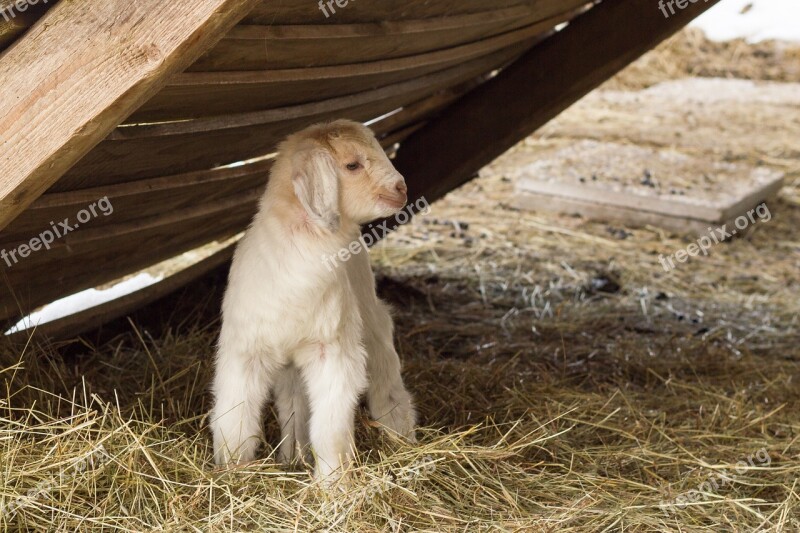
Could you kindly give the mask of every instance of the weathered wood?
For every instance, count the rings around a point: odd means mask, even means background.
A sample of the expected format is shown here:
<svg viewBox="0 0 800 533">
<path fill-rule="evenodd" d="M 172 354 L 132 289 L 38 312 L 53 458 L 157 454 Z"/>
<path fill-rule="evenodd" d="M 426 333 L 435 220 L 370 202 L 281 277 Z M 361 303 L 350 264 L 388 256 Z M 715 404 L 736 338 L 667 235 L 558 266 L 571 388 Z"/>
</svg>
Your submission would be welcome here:
<svg viewBox="0 0 800 533">
<path fill-rule="evenodd" d="M 11 339 L 23 341 L 31 337 L 38 338 L 61 339 L 72 338 L 97 328 L 104 324 L 127 315 L 176 291 L 192 281 L 201 277 L 229 261 L 232 257 L 236 244 L 231 244 L 208 257 L 154 284 L 127 295 L 71 315 L 38 326 L 33 330 L 24 330 L 11 335 Z"/>
<path fill-rule="evenodd" d="M 499 66 L 521 53 L 529 43 L 523 43 L 433 74 L 381 88 L 333 99 L 313 102 L 291 107 L 258 112 L 163 124 L 124 127 L 117 130 L 64 176 L 51 190 L 55 192 L 116 183 L 168 174 L 186 172 L 228 164 L 268 154 L 275 149 L 276 144 L 286 135 L 315 121 L 344 117 L 362 121 L 374 118 L 450 86 L 459 84 Z"/>
<path fill-rule="evenodd" d="M 75 245 L 69 257 L 55 258 L 63 252 L 54 249 L 44 254 L 53 256 L 51 260 L 41 262 L 37 256 L 32 256 L 11 267 L 2 269 L 0 296 L 0 321 L 12 317 L 18 319 L 36 308 L 57 298 L 90 288 L 139 270 L 216 240 L 224 240 L 240 232 L 251 219 L 254 206 L 243 209 L 231 209 L 209 217 L 187 220 L 178 224 L 156 227 L 139 232 L 134 240 L 130 238 L 113 239 L 101 242 L 92 241 Z"/>
<path fill-rule="evenodd" d="M 325 24 L 342 24 L 421 19 L 458 15 L 486 11 L 487 0 L 405 0 L 401 2 L 385 1 L 375 1 L 367 2 L 353 1 L 344 8 L 336 8 L 336 13 L 327 17 L 317 6 L 317 2 L 306 0 L 264 0 L 243 20 L 244 24 L 273 25 L 304 24 L 314 23 Z M 558 4 L 564 0 L 492 0 L 492 6 L 499 9 L 511 6 L 527 4 L 536 6 Z"/>
<path fill-rule="evenodd" d="M 256 4 L 256 0 L 207 0 L 203 2 L 146 0 L 115 0 L 102 3 L 60 2 L 14 46 L 0 58 L 0 99 L 4 104 L 0 110 L 0 177 L 0 230 L 4 227 L 125 118 L 162 87 L 171 75 L 184 69 L 218 40 Z"/>
<path fill-rule="evenodd" d="M 48 228 L 50 221 L 61 221 L 67 218 L 74 219 L 78 211 L 103 198 L 107 198 L 113 208 L 113 213 L 110 217 L 100 216 L 91 222 L 92 229 L 122 224 L 135 220 L 166 214 L 192 206 L 212 203 L 235 193 L 266 183 L 272 161 L 268 160 L 232 168 L 222 168 L 124 183 L 106 187 L 100 187 L 62 193 L 44 194 L 0 233 L 0 249 L 12 249 Z"/>
<path fill-rule="evenodd" d="M 553 6 L 557 11 L 552 12 L 533 10 L 531 6 L 514 6 L 503 9 L 491 8 L 479 13 L 405 21 L 386 21 L 373 23 L 324 25 L 320 24 L 281 26 L 236 26 L 224 39 L 189 68 L 189 72 L 218 71 L 242 71 L 292 69 L 364 63 L 418 55 L 454 47 L 477 41 L 567 13 L 581 4 L 585 0 L 566 0 L 563 5 Z"/>
<path fill-rule="evenodd" d="M 13 249 L 50 226 L 48 222 L 74 218 L 76 213 L 101 198 L 107 198 L 113 207 L 113 216 L 100 216 L 91 221 L 91 226 L 81 231 L 80 238 L 87 231 L 95 234 L 107 232 L 108 238 L 121 227 L 132 227 L 131 222 L 146 219 L 160 220 L 156 225 L 164 225 L 176 213 L 195 206 L 212 206 L 239 192 L 265 184 L 273 161 L 271 158 L 239 166 L 227 167 L 66 192 L 44 194 L 0 233 L 0 249 Z M 381 142 L 386 147 L 401 140 L 418 128 L 421 122 L 471 89 L 477 82 L 471 81 L 460 86 L 437 93 L 404 107 L 399 111 L 376 122 L 372 126 L 379 138 L 386 135 Z M 67 264 L 62 264 L 62 268 L 72 268 Z"/>
<path fill-rule="evenodd" d="M 402 144 L 395 160 L 396 167 L 406 176 L 410 197 L 424 196 L 431 202 L 472 178 L 480 169 L 647 51 L 677 31 L 718 1 L 698 2 L 666 19 L 654 3 L 619 0 L 605 0 L 574 20 L 565 28 L 532 49 L 496 77 L 448 107 L 440 116 L 412 135 Z"/>
<path fill-rule="evenodd" d="M 532 39 L 548 31 L 565 19 L 560 15 L 509 32 L 468 44 L 422 54 L 372 62 L 300 69 L 230 72 L 188 72 L 175 76 L 164 89 L 129 118 L 128 123 L 159 122 L 249 112 L 311 102 L 376 89 L 446 69 Z"/>
<path fill-rule="evenodd" d="M 53 214 L 53 209 L 59 209 L 60 214 L 74 218 L 75 211 L 105 194 L 113 201 L 114 215 L 93 220 L 78 232 L 58 241 L 48 253 L 33 255 L 4 272 L 3 284 L 8 283 L 9 291 L 0 291 L 0 321 L 13 315 L 18 317 L 55 298 L 116 279 L 157 261 L 193 248 L 213 239 L 224 238 L 244 229 L 255 212 L 257 194 L 241 193 L 245 184 L 253 187 L 253 180 L 265 185 L 272 160 L 252 162 L 239 167 L 122 184 L 111 187 L 46 195 L 35 204 L 42 206 L 25 213 Z M 436 111 L 429 100 L 443 106 L 457 95 L 448 90 L 446 99 L 437 94 L 416 103 L 372 126 L 382 139 L 382 145 L 387 148 L 419 127 L 419 121 Z M 187 206 L 187 197 L 194 198 L 194 182 L 203 185 L 225 184 L 220 191 Z M 20 242 L 0 243 L 0 249 L 11 249 L 48 226 L 49 218 L 39 216 L 39 224 L 30 233 L 20 233 Z M 157 204 L 154 210 L 149 210 L 149 204 Z M 463 85 L 458 90 L 465 91 L 469 86 Z M 174 187 L 169 185 L 170 179 L 176 182 Z M 193 194 L 187 195 L 186 188 L 190 188 Z"/>
</svg>

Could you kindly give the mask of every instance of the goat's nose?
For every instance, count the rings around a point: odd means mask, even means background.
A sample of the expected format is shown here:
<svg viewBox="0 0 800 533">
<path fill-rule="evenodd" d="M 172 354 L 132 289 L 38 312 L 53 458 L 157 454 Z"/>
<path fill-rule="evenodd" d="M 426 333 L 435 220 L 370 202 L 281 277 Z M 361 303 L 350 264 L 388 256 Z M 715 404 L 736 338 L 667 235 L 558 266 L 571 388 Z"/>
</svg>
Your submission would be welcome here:
<svg viewBox="0 0 800 533">
<path fill-rule="evenodd" d="M 395 187 L 397 191 L 401 194 L 406 194 L 408 190 L 406 185 L 404 181 L 402 180 L 401 180 L 396 183 Z"/>
</svg>

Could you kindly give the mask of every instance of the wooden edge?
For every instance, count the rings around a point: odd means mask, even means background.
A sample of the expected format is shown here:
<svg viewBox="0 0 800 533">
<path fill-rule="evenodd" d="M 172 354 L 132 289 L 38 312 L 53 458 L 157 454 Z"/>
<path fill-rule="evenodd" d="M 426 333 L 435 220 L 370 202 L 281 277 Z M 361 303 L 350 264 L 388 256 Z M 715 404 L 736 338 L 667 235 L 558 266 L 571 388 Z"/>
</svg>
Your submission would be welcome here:
<svg viewBox="0 0 800 533">
<path fill-rule="evenodd" d="M 209 183 L 237 180 L 268 173 L 272 164 L 272 158 L 257 161 L 237 166 L 223 167 L 180 174 L 121 183 L 112 186 L 96 187 L 71 191 L 45 194 L 39 197 L 28 209 L 33 210 L 82 205 L 93 202 L 102 197 L 117 198 L 170 190 L 176 190 Z"/>
<path fill-rule="evenodd" d="M 0 109 L 0 141 L 6 155 L 0 158 L 0 230 L 4 227 L 104 138 L 121 122 L 165 85 L 172 75 L 183 70 L 220 39 L 257 4 L 257 0 L 207 0 L 203 2 L 163 2 L 159 0 L 138 0 L 134 2 L 113 1 L 105 3 L 59 2 L 19 41 L 0 57 L 0 92 L 19 96 Z"/>
<path fill-rule="evenodd" d="M 549 29 L 566 20 L 573 11 L 562 13 L 517 29 L 474 42 L 460 45 L 455 47 L 404 57 L 363 63 L 292 69 L 279 69 L 260 71 L 186 72 L 174 76 L 166 86 L 170 87 L 208 87 L 216 85 L 258 84 L 279 82 L 344 78 L 399 71 L 457 61 L 465 61 L 512 45 L 530 38 Z"/>
<path fill-rule="evenodd" d="M 657 212 L 637 209 L 628 205 L 608 204 L 577 197 L 568 197 L 555 194 L 538 193 L 525 190 L 518 191 L 510 203 L 513 207 L 524 211 L 547 212 L 568 215 L 578 214 L 582 217 L 604 222 L 615 222 L 637 227 L 653 226 L 676 233 L 690 233 L 707 236 L 714 227 L 724 227 L 733 228 L 736 219 L 746 214 L 747 210 L 755 208 L 762 203 L 770 201 L 777 195 L 779 188 L 772 187 L 768 189 L 763 189 L 759 195 L 750 197 L 747 203 L 741 205 L 738 211 L 729 213 L 715 220 L 709 220 L 668 212 Z M 735 235 L 738 230 L 733 230 Z"/>
<path fill-rule="evenodd" d="M 110 142 L 144 138 L 183 135 L 253 126 L 301 118 L 353 107 L 402 95 L 425 87 L 437 85 L 457 76 L 461 72 L 475 68 L 485 61 L 493 62 L 496 58 L 520 53 L 533 43 L 529 40 L 513 45 L 436 72 L 385 86 L 378 89 L 368 90 L 318 101 L 266 110 L 159 124 L 129 126 L 119 127 L 110 134 L 106 140 Z"/>
<path fill-rule="evenodd" d="M 84 230 L 78 233 L 68 235 L 64 240 L 56 245 L 52 245 L 52 249 L 69 248 L 75 245 L 100 240 L 114 239 L 137 232 L 173 224 L 193 219 L 210 216 L 215 214 L 245 207 L 255 206 L 263 193 L 264 186 L 262 185 L 216 201 L 174 210 L 168 213 L 142 218 L 119 224 L 111 224 L 96 228 Z"/>
<path fill-rule="evenodd" d="M 584 187 L 573 187 L 563 183 L 541 181 L 525 176 L 518 181 L 516 188 L 518 192 L 577 201 L 641 211 L 657 215 L 684 218 L 715 223 L 735 217 L 744 208 L 750 207 L 754 198 L 762 197 L 770 191 L 777 191 L 782 187 L 783 175 L 777 175 L 764 185 L 755 185 L 740 199 L 731 199 L 709 203 L 696 203 L 682 202 L 678 199 L 667 195 L 655 196 L 644 196 L 625 191 L 618 191 Z"/>
<path fill-rule="evenodd" d="M 20 331 L 8 336 L 12 341 L 23 341 L 31 339 L 45 338 L 56 340 L 73 337 L 95 329 L 110 321 L 120 318 L 173 292 L 178 290 L 190 282 L 203 276 L 229 261 L 232 257 L 236 244 L 233 243 L 223 249 L 185 269 L 149 286 L 124 296 L 63 318 L 40 325 L 31 330 Z"/>
<path fill-rule="evenodd" d="M 335 24 L 271 25 L 259 25 L 243 24 L 235 26 L 222 40 L 273 40 L 296 39 L 319 40 L 380 36 L 404 35 L 431 32 L 500 23 L 504 21 L 524 19 L 532 16 L 533 10 L 528 5 L 517 5 L 499 9 L 493 9 L 481 12 L 428 19 L 415 19 L 366 23 Z"/>
</svg>

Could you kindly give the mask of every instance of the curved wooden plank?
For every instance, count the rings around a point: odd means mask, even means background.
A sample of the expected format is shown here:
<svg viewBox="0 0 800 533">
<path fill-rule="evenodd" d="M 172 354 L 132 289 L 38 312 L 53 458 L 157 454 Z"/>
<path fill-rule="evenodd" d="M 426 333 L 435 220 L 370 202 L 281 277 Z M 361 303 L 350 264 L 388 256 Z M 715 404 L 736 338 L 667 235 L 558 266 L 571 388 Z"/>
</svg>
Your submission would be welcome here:
<svg viewBox="0 0 800 533">
<path fill-rule="evenodd" d="M 236 72 L 190 72 L 175 76 L 164 89 L 129 118 L 128 123 L 161 122 L 248 112 L 323 100 L 357 92 L 379 89 L 388 85 L 446 69 L 542 35 L 564 20 L 564 14 L 480 41 L 424 54 L 366 63 L 300 69 Z"/>
<path fill-rule="evenodd" d="M 343 24 L 432 18 L 465 14 L 486 11 L 487 0 L 405 0 L 401 2 L 387 1 L 375 1 L 367 2 L 351 0 L 345 8 L 336 8 L 336 13 L 327 16 L 319 9 L 317 0 L 283 0 L 279 2 L 264 0 L 244 20 L 244 24 L 271 25 L 296 25 L 313 23 L 326 24 Z M 558 4 L 561 0 L 492 0 L 491 5 L 499 9 L 517 5 L 550 6 Z"/>
<path fill-rule="evenodd" d="M 0 165 L 0 230 L 4 227 L 121 122 L 167 82 L 169 76 L 184 69 L 218 40 L 256 4 L 255 0 L 207 0 L 203 2 L 147 0 L 127 1 L 115 0 L 101 3 L 60 2 L 14 46 L 0 58 L 0 118 L 0 144 L 3 148 Z"/>
<path fill-rule="evenodd" d="M 566 7 L 580 4 L 584 0 L 568 0 L 558 13 L 535 14 L 529 6 L 514 6 L 504 9 L 492 9 L 478 13 L 430 19 L 354 24 L 283 26 L 237 26 L 216 46 L 205 54 L 189 68 L 189 72 L 272 70 L 306 68 L 371 62 L 421 54 L 462 45 L 525 26 L 568 11 Z"/>
<path fill-rule="evenodd" d="M 233 116 L 147 126 L 121 127 L 58 182 L 50 191 L 57 192 L 147 178 L 165 174 L 186 172 L 224 165 L 268 154 L 284 136 L 313 122 L 336 117 L 344 117 L 364 121 L 377 117 L 450 86 L 456 85 L 498 67 L 522 52 L 530 43 L 524 43 L 440 72 L 380 89 L 334 99 L 287 108 Z"/>
<path fill-rule="evenodd" d="M 36 308 L 57 298 L 90 288 L 139 270 L 216 240 L 224 240 L 240 232 L 250 221 L 255 205 L 241 211 L 228 209 L 213 216 L 188 220 L 175 225 L 157 227 L 140 232 L 135 242 L 130 239 L 115 239 L 103 246 L 94 241 L 74 246 L 74 257 L 58 261 L 54 260 L 30 265 L 21 263 L 0 272 L 0 320 L 24 316 Z"/>
<path fill-rule="evenodd" d="M 38 326 L 33 330 L 24 330 L 11 335 L 12 340 L 24 341 L 30 337 L 54 339 L 72 338 L 97 328 L 111 321 L 125 316 L 172 293 L 230 261 L 235 248 L 235 242 L 204 259 L 154 284 L 124 296 L 80 312 Z"/>
<path fill-rule="evenodd" d="M 256 203 L 238 195 L 244 188 L 236 186 L 243 180 L 256 179 L 262 187 L 267 181 L 266 174 L 272 159 L 249 163 L 237 168 L 222 169 L 133 183 L 125 183 L 111 187 L 45 195 L 37 203 L 41 207 L 28 211 L 51 215 L 55 209 L 72 218 L 76 210 L 106 193 L 113 201 L 115 210 L 113 217 L 97 219 L 66 245 L 60 242 L 55 253 L 24 264 L 25 272 L 15 271 L 8 283 L 15 288 L 13 292 L 0 291 L 0 321 L 4 318 L 2 310 L 10 311 L 18 308 L 15 301 L 25 301 L 25 312 L 39 305 L 90 286 L 83 283 L 104 283 L 133 272 L 130 260 L 131 250 L 146 250 L 145 256 L 151 256 L 152 232 L 173 236 L 171 244 L 177 250 L 185 249 L 183 242 L 187 240 L 197 245 L 196 234 L 207 230 L 209 219 L 223 224 L 232 211 L 242 216 L 227 229 L 232 234 L 242 231 L 256 210 Z M 426 119 L 473 87 L 474 81 L 415 102 L 392 115 L 374 123 L 372 127 L 387 149 L 420 127 Z M 177 212 L 169 205 L 159 205 L 154 213 L 143 214 L 143 207 L 156 201 L 151 195 L 169 194 L 177 202 L 182 202 L 189 189 L 193 194 L 197 183 L 204 185 L 226 184 L 225 196 L 196 201 L 194 212 Z M 189 229 L 185 228 L 188 215 L 195 221 Z M 85 264 L 102 265 L 99 269 L 86 269 Z M 39 220 L 46 226 L 49 218 L 40 216 Z M 52 273 L 55 269 L 61 276 L 54 281 Z M 84 238 L 83 231 L 95 232 Z M 178 183 L 174 187 L 169 184 L 170 179 Z M 14 295 L 25 294 L 24 299 Z"/>
<path fill-rule="evenodd" d="M 47 194 L 42 196 L 0 233 L 0 250 L 12 250 L 51 227 L 51 221 L 74 220 L 79 211 L 106 197 L 114 210 L 111 216 L 98 216 L 91 221 L 91 228 L 99 228 L 109 225 L 116 225 L 144 218 L 167 214 L 193 206 L 212 203 L 241 191 L 265 184 L 272 161 L 267 160 L 232 168 L 223 168 L 118 184 L 108 187 L 98 187 L 63 193 Z"/>
</svg>

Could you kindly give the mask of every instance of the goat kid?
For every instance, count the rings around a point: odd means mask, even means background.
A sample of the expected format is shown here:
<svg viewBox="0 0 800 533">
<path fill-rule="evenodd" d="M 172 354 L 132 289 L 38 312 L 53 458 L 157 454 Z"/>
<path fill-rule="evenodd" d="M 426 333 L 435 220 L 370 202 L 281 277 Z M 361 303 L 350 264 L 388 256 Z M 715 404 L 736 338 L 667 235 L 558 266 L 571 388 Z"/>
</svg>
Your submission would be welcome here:
<svg viewBox="0 0 800 533">
<path fill-rule="evenodd" d="M 281 145 L 259 211 L 235 252 L 224 300 L 213 387 L 215 400 L 211 417 L 216 464 L 252 461 L 262 438 L 262 413 L 271 391 L 274 397 L 282 432 L 278 458 L 285 463 L 306 456 L 310 446 L 315 456 L 315 476 L 319 479 L 337 479 L 352 461 L 355 411 L 361 395 L 365 392 L 370 413 L 387 430 L 414 441 L 415 414 L 411 397 L 402 383 L 400 362 L 393 344 L 393 323 L 387 306 L 376 297 L 374 278 L 366 251 L 331 269 L 322 261 L 360 237 L 360 225 L 397 213 L 407 202 L 407 186 L 369 129 L 355 122 L 341 120 L 310 127 L 291 136 Z"/>
</svg>

